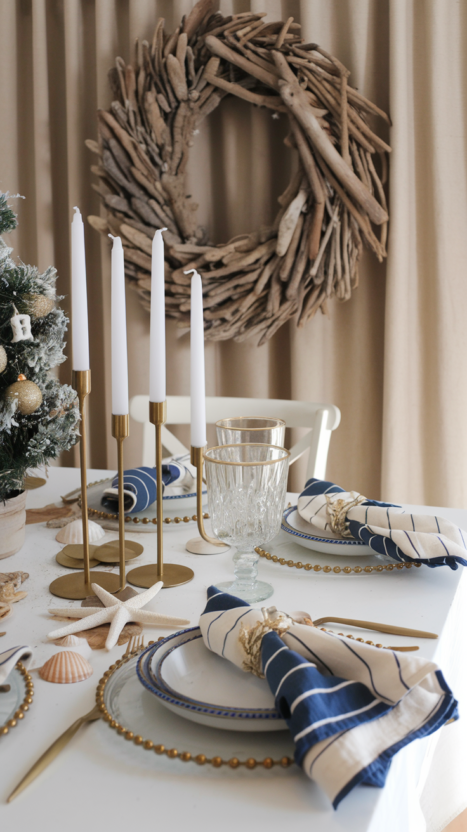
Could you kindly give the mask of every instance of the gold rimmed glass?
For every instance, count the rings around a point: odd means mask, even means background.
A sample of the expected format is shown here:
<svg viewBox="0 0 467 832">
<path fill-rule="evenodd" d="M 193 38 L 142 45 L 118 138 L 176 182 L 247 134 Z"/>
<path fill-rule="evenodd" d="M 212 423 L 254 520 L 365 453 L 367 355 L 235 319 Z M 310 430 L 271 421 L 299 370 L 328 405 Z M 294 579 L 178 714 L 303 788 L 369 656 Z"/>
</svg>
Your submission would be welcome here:
<svg viewBox="0 0 467 832">
<path fill-rule="evenodd" d="M 273 539 L 280 530 L 282 515 L 286 500 L 286 492 L 289 452 L 282 447 L 259 443 L 243 443 L 218 446 L 207 450 L 204 455 L 209 509 L 214 534 L 222 541 L 234 546 L 237 550 L 234 556 L 235 580 L 215 585 L 251 603 L 266 600 L 274 591 L 270 584 L 257 580 L 259 555 L 253 549 Z"/>
<path fill-rule="evenodd" d="M 216 424 L 217 442 L 222 445 L 245 443 L 266 444 L 283 447 L 284 445 L 286 423 L 282 419 L 270 417 L 232 417 L 219 420 Z"/>
</svg>

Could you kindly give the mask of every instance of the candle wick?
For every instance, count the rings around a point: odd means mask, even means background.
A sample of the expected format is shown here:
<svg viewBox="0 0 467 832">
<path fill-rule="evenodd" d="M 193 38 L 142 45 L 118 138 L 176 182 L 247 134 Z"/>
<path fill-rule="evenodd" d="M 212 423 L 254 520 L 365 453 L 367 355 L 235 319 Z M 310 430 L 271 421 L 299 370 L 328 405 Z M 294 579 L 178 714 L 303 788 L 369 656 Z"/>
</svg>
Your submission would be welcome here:
<svg viewBox="0 0 467 832">
<path fill-rule="evenodd" d="M 75 206 L 74 206 L 73 210 L 77 212 L 77 214 L 80 214 L 80 210 L 79 207 Z"/>
<path fill-rule="evenodd" d="M 163 228 L 159 229 L 156 230 L 156 233 L 161 233 L 169 229 L 166 227 Z"/>
<path fill-rule="evenodd" d="M 191 269 L 183 272 L 185 273 L 183 274 L 188 274 L 192 273 L 194 274 L 198 274 L 197 270 L 195 269 Z"/>
</svg>

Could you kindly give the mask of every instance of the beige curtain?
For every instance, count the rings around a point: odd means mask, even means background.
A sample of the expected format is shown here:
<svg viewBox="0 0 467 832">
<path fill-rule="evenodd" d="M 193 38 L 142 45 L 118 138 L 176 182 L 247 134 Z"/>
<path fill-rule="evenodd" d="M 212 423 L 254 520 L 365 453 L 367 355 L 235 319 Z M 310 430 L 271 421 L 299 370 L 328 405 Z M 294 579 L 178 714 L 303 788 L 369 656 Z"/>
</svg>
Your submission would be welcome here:
<svg viewBox="0 0 467 832">
<path fill-rule="evenodd" d="M 232 342 L 206 346 L 208 394 L 289 398 L 334 402 L 342 410 L 342 422 L 331 443 L 328 478 L 373 497 L 442 505 L 463 505 L 467 498 L 467 429 L 464 425 L 466 332 L 463 316 L 467 294 L 463 265 L 467 262 L 466 143 L 467 88 L 464 57 L 467 53 L 466 4 L 453 0 L 221 0 L 222 13 L 267 10 L 269 20 L 292 16 L 302 24 L 304 37 L 323 45 L 351 68 L 351 82 L 393 117 L 390 187 L 390 257 L 383 267 L 367 252 L 362 260 L 360 285 L 348 304 L 331 303 L 330 319 L 321 315 L 300 332 L 288 324 L 263 348 Z M 73 205 L 79 205 L 84 216 L 101 212 L 89 166 L 94 162 L 83 141 L 96 136 L 95 110 L 110 103 L 106 74 L 118 54 L 129 61 L 135 37 L 150 39 L 159 15 L 171 31 L 194 3 L 190 0 L 4 0 L 0 4 L 0 113 L 0 188 L 28 197 L 18 205 L 21 225 L 10 241 L 20 258 L 43 267 L 54 262 L 60 275 L 58 288 L 68 309 L 70 223 Z M 291 163 L 281 123 L 239 101 L 226 99 L 198 135 L 190 160 L 191 190 L 200 204 L 200 218 L 218 243 L 272 219 Z M 90 399 L 91 464 L 95 467 L 115 466 L 115 449 L 110 435 L 109 384 L 109 246 L 89 227 L 86 232 L 91 330 L 92 392 Z M 130 395 L 148 391 L 148 315 L 128 290 Z M 189 393 L 189 340 L 168 323 L 168 394 Z M 141 434 L 135 425 L 125 448 L 130 464 L 139 464 Z M 70 380 L 69 362 L 61 368 L 61 379 Z M 300 488 L 302 472 L 296 471 L 294 486 Z M 73 464 L 72 454 L 62 463 Z"/>
</svg>

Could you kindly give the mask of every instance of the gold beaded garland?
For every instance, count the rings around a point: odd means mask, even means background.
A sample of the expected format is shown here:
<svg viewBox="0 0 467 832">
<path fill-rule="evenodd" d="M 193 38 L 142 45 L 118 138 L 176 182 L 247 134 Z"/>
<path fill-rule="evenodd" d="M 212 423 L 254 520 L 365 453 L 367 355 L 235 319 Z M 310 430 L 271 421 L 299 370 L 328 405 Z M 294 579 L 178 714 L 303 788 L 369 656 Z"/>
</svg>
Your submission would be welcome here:
<svg viewBox="0 0 467 832">
<path fill-rule="evenodd" d="M 33 701 L 33 683 L 32 678 L 23 664 L 18 660 L 16 667 L 24 679 L 26 688 L 26 694 L 23 701 L 19 706 L 17 711 L 15 712 L 14 717 L 7 721 L 7 723 L 0 727 L 0 737 L 8 734 L 11 728 L 15 727 L 24 719 L 25 713 L 29 710 L 29 706 Z"/>
<path fill-rule="evenodd" d="M 113 729 L 125 739 L 146 750 L 152 750 L 158 755 L 164 755 L 169 759 L 177 759 L 187 763 L 191 762 L 201 766 L 208 765 L 218 768 L 226 765 L 233 769 L 243 766 L 250 770 L 254 770 L 257 766 L 261 766 L 268 771 L 277 765 L 286 768 L 294 764 L 294 759 L 284 755 L 279 761 L 267 756 L 262 762 L 252 757 L 242 761 L 235 757 L 225 760 L 219 755 L 209 758 L 204 754 L 200 753 L 194 756 L 188 751 L 179 752 L 176 748 L 167 748 L 162 744 L 156 744 L 151 740 L 144 740 L 141 735 L 136 735 L 129 729 L 119 724 L 110 714 L 104 701 L 105 688 L 112 675 L 122 666 L 137 655 L 140 650 L 136 650 L 124 656 L 104 673 L 98 684 L 96 691 L 96 702 L 102 714 L 102 719 Z M 8 733 L 8 726 L 3 733 Z"/>
<path fill-rule="evenodd" d="M 256 547 L 255 552 L 261 557 L 281 565 L 285 565 L 291 568 L 301 569 L 303 568 L 307 571 L 313 571 L 317 572 L 322 571 L 328 574 L 349 574 L 353 573 L 358 574 L 364 573 L 368 574 L 373 572 L 380 573 L 386 571 L 391 572 L 395 568 L 399 570 L 408 569 L 414 567 L 419 568 L 423 565 L 420 563 L 395 563 L 372 566 L 368 565 L 364 567 L 359 566 L 349 567 L 351 566 L 342 567 L 338 566 L 332 567 L 328 565 L 322 566 L 318 564 L 307 564 L 303 565 L 301 561 L 286 560 L 270 553 L 260 547 Z"/>
<path fill-rule="evenodd" d="M 23 415 L 30 415 L 38 409 L 42 403 L 42 394 L 40 389 L 34 382 L 27 380 L 23 374 L 20 374 L 17 381 L 6 388 L 5 397 L 7 401 L 17 401 L 19 412 Z"/>
</svg>

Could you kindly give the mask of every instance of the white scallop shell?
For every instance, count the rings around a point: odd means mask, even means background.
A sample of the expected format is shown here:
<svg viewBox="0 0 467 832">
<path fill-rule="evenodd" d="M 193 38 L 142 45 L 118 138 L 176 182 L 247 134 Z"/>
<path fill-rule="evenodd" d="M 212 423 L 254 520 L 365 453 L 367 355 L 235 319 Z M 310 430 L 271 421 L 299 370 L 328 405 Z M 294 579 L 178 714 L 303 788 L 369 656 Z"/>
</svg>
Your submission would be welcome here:
<svg viewBox="0 0 467 832">
<path fill-rule="evenodd" d="M 93 669 L 88 660 L 78 653 L 71 651 L 63 651 L 52 656 L 40 669 L 39 674 L 43 680 L 51 682 L 67 684 L 82 681 L 90 677 L 93 673 Z"/>
<path fill-rule="evenodd" d="M 62 543 L 71 544 L 78 544 L 83 542 L 82 520 L 78 519 L 71 522 L 59 530 L 56 536 L 56 540 Z M 90 520 L 88 524 L 89 534 L 89 542 L 93 543 L 101 538 L 105 535 L 105 531 L 96 523 Z"/>
</svg>

